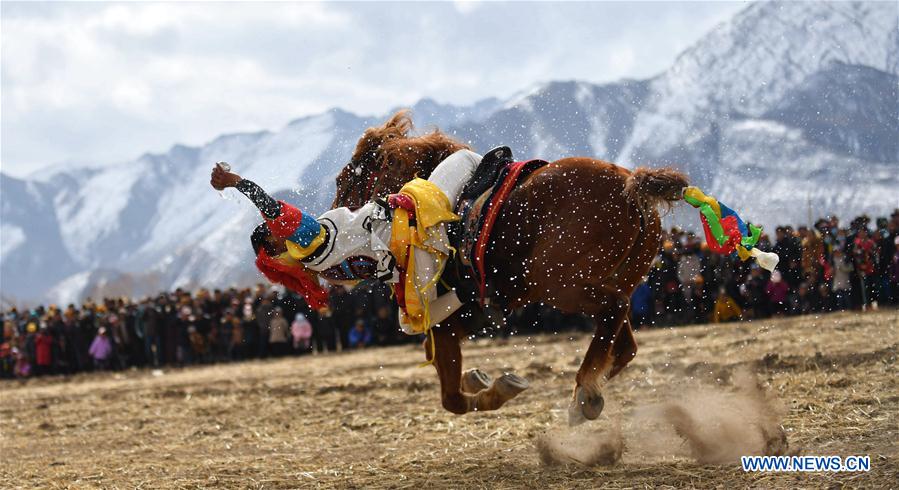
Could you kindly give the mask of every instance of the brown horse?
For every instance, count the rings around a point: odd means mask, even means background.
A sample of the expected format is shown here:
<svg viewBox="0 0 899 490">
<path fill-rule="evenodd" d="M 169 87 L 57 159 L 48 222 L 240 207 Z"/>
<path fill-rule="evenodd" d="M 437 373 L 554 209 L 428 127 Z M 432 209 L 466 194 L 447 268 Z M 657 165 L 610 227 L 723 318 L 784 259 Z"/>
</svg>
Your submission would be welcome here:
<svg viewBox="0 0 899 490">
<path fill-rule="evenodd" d="M 509 310 L 539 301 L 565 312 L 587 314 L 596 323 L 596 332 L 577 374 L 574 396 L 569 412 L 571 424 L 598 417 L 603 407 L 602 389 L 605 382 L 621 371 L 635 355 L 637 348 L 629 320 L 630 296 L 648 270 L 660 244 L 661 227 L 658 207 L 680 200 L 688 183 L 685 175 L 670 169 L 627 169 L 599 160 L 579 157 L 557 160 L 532 173 L 510 194 L 495 225 L 486 255 L 486 269 L 494 300 Z M 417 175 L 425 179 L 440 161 L 465 146 L 438 131 L 418 137 L 410 136 L 412 125 L 408 112 L 401 110 L 380 127 L 369 128 L 360 140 L 349 164 L 338 174 L 335 206 L 359 206 L 371 198 L 397 192 L 403 184 Z M 433 329 L 436 344 L 433 362 L 439 374 L 443 406 L 453 413 L 497 409 L 528 386 L 525 380 L 509 373 L 490 384 L 489 377 L 474 369 L 463 376 L 460 339 L 467 334 L 462 309 Z M 430 345 L 425 345 L 426 356 L 430 359 Z"/>
</svg>

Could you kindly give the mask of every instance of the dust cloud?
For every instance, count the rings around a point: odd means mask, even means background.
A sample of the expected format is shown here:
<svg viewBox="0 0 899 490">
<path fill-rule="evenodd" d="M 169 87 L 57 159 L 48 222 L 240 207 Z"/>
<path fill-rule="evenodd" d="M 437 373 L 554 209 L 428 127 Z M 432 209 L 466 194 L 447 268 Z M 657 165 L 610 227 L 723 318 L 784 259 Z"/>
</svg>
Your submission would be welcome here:
<svg viewBox="0 0 899 490">
<path fill-rule="evenodd" d="M 575 464 L 586 466 L 609 466 L 620 460 L 624 449 L 624 441 L 621 431 L 616 429 L 609 431 L 582 429 L 586 425 L 569 429 L 559 429 L 548 431 L 539 437 L 536 443 L 539 456 L 541 461 L 544 465 Z"/>
<path fill-rule="evenodd" d="M 575 464 L 586 466 L 611 465 L 619 461 L 625 453 L 633 459 L 647 461 L 686 457 L 702 464 L 736 463 L 743 455 L 778 455 L 787 454 L 789 447 L 781 424 L 785 411 L 782 405 L 760 385 L 755 375 L 746 370 L 737 370 L 732 374 L 732 388 L 702 386 L 682 391 L 672 401 L 638 406 L 628 413 L 607 412 L 609 421 L 617 420 L 619 425 L 612 428 L 588 428 L 591 424 L 570 428 L 549 430 L 538 437 L 536 445 L 541 462 L 546 465 Z"/>
</svg>

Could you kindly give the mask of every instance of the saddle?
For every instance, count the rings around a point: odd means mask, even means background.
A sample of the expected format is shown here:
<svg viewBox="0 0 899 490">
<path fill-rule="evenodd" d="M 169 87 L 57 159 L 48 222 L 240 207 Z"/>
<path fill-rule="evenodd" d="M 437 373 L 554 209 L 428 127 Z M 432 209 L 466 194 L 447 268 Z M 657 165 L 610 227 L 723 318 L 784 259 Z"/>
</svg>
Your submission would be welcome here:
<svg viewBox="0 0 899 490">
<path fill-rule="evenodd" d="M 455 211 L 462 219 L 448 225 L 448 233 L 451 244 L 458 251 L 447 265 L 442 280 L 446 289 L 455 289 L 457 295 L 463 303 L 479 302 L 483 307 L 488 297 L 485 264 L 485 256 L 492 229 L 508 196 L 521 181 L 535 170 L 547 164 L 545 160 L 514 161 L 511 150 L 507 147 L 498 147 L 486 153 L 474 176 L 465 187 L 457 203 Z"/>
<path fill-rule="evenodd" d="M 481 161 L 473 176 L 463 189 L 457 204 L 464 201 L 476 199 L 495 184 L 499 175 L 503 168 L 514 161 L 511 149 L 506 146 L 501 146 L 489 151 L 483 156 Z"/>
</svg>

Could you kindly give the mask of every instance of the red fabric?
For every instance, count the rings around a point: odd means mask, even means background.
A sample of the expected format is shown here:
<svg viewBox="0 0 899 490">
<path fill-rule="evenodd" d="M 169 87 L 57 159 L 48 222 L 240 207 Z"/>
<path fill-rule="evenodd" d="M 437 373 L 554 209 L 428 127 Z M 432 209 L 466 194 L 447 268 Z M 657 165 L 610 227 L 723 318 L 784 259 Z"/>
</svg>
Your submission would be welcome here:
<svg viewBox="0 0 899 490">
<path fill-rule="evenodd" d="M 309 306 L 315 309 L 328 306 L 328 293 L 308 273 L 304 267 L 288 265 L 268 256 L 264 249 L 260 249 L 256 262 L 257 269 L 268 279 L 272 282 L 281 284 L 304 297 Z"/>
<path fill-rule="evenodd" d="M 404 194 L 392 194 L 387 197 L 388 205 L 393 209 L 403 209 L 408 212 L 410 219 L 414 219 L 415 215 L 415 204 L 414 200 L 411 196 Z M 397 269 L 399 276 L 398 282 L 391 285 L 395 298 L 400 309 L 404 311 L 406 307 L 405 296 L 406 273 L 405 266 L 408 264 L 398 264 Z"/>
<path fill-rule="evenodd" d="M 299 209 L 288 204 L 283 201 L 279 201 L 281 205 L 281 213 L 278 218 L 272 220 L 266 218 L 266 222 L 273 235 L 279 238 L 286 239 L 292 236 L 294 232 L 300 224 L 303 214 Z"/>
<path fill-rule="evenodd" d="M 35 340 L 36 364 L 40 366 L 50 366 L 52 363 L 52 345 L 53 341 L 51 336 L 45 333 L 41 333 L 36 336 Z"/>
<path fill-rule="evenodd" d="M 876 243 L 870 238 L 865 238 L 857 237 L 854 241 L 857 270 L 867 276 L 873 275 L 875 271 L 874 262 L 876 255 Z"/>
<path fill-rule="evenodd" d="M 740 233 L 736 217 L 733 215 L 726 217 L 721 220 L 721 224 L 724 234 L 729 238 L 723 245 L 719 245 L 711 231 L 705 215 L 700 213 L 701 222 L 702 222 L 706 240 L 710 250 L 718 254 L 727 255 L 735 251 L 736 246 L 740 244 L 743 235 Z"/>
<path fill-rule="evenodd" d="M 406 275 L 405 270 L 398 268 L 399 276 L 398 282 L 394 283 L 392 286 L 395 298 L 399 307 L 404 311 L 406 307 L 405 296 L 405 291 Z"/>
<path fill-rule="evenodd" d="M 398 208 L 406 210 L 411 216 L 414 216 L 415 210 L 415 203 L 411 196 L 404 194 L 393 194 L 388 197 L 388 204 L 391 208 L 396 209 Z"/>
<path fill-rule="evenodd" d="M 819 255 L 817 261 L 818 265 L 822 267 L 823 271 L 823 276 L 825 280 L 830 281 L 833 275 L 833 269 L 829 262 L 825 259 L 824 255 Z"/>
</svg>

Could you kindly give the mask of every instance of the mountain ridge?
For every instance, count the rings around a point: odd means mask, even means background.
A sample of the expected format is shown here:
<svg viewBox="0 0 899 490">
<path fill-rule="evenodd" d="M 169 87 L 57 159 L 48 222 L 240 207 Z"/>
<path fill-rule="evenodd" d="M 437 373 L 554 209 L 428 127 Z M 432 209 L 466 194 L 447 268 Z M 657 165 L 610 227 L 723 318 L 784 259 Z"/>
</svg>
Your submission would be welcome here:
<svg viewBox="0 0 899 490">
<path fill-rule="evenodd" d="M 645 80 L 627 79 L 601 84 L 572 80 L 542 82 L 503 99 L 488 97 L 467 106 L 441 103 L 426 97 L 412 106 L 417 129 L 438 127 L 482 152 L 499 145 L 510 145 L 519 159 L 590 155 L 629 167 L 675 165 L 688 173 L 693 181 L 759 223 L 806 222 L 808 207 L 843 214 L 886 212 L 899 203 L 889 190 L 899 185 L 899 144 L 892 138 L 899 130 L 896 98 L 899 39 L 888 21 L 897 17 L 895 4 L 783 4 L 754 3 L 686 49 L 667 70 Z M 105 167 L 60 165 L 55 172 L 31 180 L 2 176 L 2 293 L 7 297 L 56 300 L 103 293 L 100 283 L 132 288 L 133 294 L 147 294 L 161 288 L 246 284 L 257 279 L 246 237 L 259 217 L 252 206 L 228 190 L 224 200 L 208 188 L 208 170 L 215 161 L 224 160 L 280 198 L 288 199 L 317 214 L 329 206 L 333 193 L 333 177 L 349 158 L 362 131 L 387 116 L 359 116 L 339 108 L 294 119 L 280 129 L 223 134 L 198 147 L 175 143 L 167 152 L 143 154 L 134 160 Z M 673 218 L 697 226 L 684 210 Z"/>
</svg>

